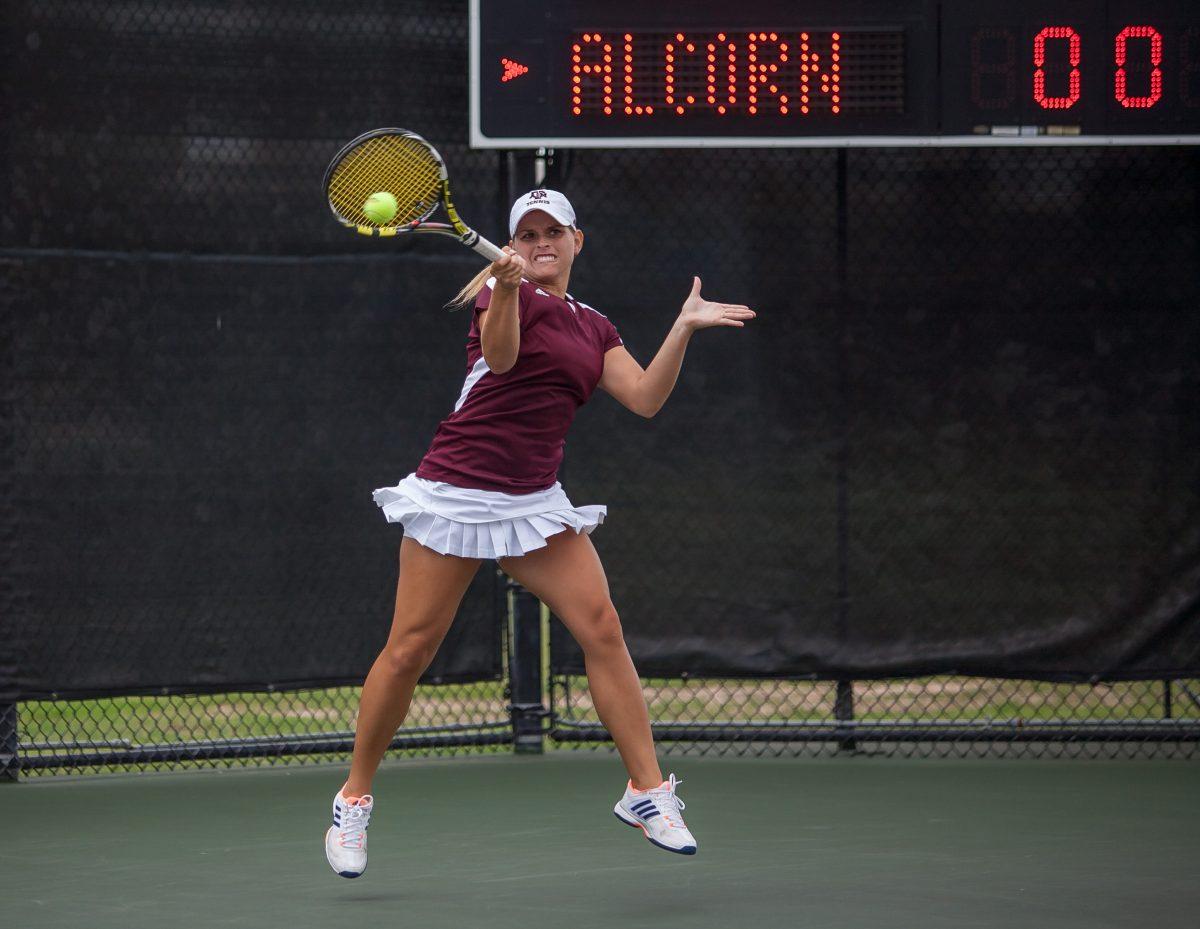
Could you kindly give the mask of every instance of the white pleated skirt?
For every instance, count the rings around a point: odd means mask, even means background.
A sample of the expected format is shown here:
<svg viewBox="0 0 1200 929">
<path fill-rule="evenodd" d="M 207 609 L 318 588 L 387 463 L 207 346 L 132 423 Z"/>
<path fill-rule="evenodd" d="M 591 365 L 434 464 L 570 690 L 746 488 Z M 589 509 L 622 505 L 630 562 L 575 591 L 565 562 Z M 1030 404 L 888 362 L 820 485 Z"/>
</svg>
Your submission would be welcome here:
<svg viewBox="0 0 1200 929">
<path fill-rule="evenodd" d="M 519 556 L 546 546 L 548 537 L 568 529 L 589 534 L 606 518 L 606 507 L 601 505 L 574 507 L 558 482 L 545 490 L 527 494 L 513 494 L 457 487 L 451 484 L 423 479 L 411 473 L 396 486 L 376 489 L 372 495 L 388 521 L 401 523 L 406 536 L 439 553 L 463 557 L 490 559 Z"/>
</svg>

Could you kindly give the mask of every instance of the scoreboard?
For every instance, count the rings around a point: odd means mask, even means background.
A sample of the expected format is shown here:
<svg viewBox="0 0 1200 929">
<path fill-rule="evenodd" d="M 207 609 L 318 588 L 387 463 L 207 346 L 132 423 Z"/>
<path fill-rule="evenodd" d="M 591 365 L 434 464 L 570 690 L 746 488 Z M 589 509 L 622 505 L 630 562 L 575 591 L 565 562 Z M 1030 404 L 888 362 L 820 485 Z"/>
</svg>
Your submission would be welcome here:
<svg viewBox="0 0 1200 929">
<path fill-rule="evenodd" d="M 703 0 L 675 4 L 628 0 L 471 0 L 471 144 L 496 148 L 738 145 L 1200 144 L 1200 0 L 768 0 L 744 4 Z"/>
</svg>

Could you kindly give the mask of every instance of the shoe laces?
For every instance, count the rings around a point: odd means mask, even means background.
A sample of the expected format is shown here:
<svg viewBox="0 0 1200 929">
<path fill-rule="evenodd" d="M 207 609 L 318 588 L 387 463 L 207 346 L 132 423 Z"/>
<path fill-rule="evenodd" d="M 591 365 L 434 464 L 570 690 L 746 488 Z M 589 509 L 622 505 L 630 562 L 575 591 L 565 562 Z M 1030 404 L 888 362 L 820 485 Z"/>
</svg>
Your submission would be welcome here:
<svg viewBox="0 0 1200 929">
<path fill-rule="evenodd" d="M 339 843 L 342 848 L 361 850 L 365 840 L 367 826 L 369 822 L 369 813 L 364 806 L 346 804 L 341 814 L 341 825 L 338 831 L 339 837 Z"/>
<path fill-rule="evenodd" d="M 682 779 L 678 779 L 672 772 L 666 785 L 650 789 L 648 793 L 654 801 L 664 819 L 670 827 L 686 829 L 681 817 L 681 811 L 687 807 L 684 801 L 676 795 L 675 790 L 678 784 L 682 784 Z"/>
</svg>

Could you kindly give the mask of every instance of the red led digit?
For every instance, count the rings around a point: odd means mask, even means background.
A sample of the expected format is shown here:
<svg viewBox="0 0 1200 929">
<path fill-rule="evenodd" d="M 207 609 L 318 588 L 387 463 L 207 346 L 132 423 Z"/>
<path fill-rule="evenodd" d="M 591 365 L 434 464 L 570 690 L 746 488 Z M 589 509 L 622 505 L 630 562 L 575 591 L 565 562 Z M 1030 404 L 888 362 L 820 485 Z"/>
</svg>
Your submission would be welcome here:
<svg viewBox="0 0 1200 929">
<path fill-rule="evenodd" d="M 1036 36 L 1034 42 L 1034 98 L 1044 109 L 1069 109 L 1079 100 L 1081 93 L 1081 80 L 1079 66 L 1081 58 L 1081 38 L 1075 30 L 1068 26 L 1044 27 Z M 1071 68 L 1069 76 L 1069 92 L 1067 96 L 1047 96 L 1045 90 L 1045 65 L 1047 40 L 1063 40 L 1069 40 L 1069 60 Z"/>
<path fill-rule="evenodd" d="M 758 111 L 757 104 L 758 67 L 757 60 L 757 33 L 748 33 L 747 56 L 748 62 L 747 69 L 749 73 L 747 81 L 748 87 L 747 95 L 748 103 L 747 112 L 752 115 L 756 115 Z"/>
<path fill-rule="evenodd" d="M 748 111 L 755 115 L 760 107 L 774 107 L 781 114 L 788 114 L 789 100 L 785 80 L 791 82 L 788 77 L 789 43 L 777 33 L 749 33 L 747 42 L 748 74 Z"/>
<path fill-rule="evenodd" d="M 665 46 L 664 60 L 665 96 L 665 103 L 672 106 L 675 102 L 674 89 L 674 53 L 675 46 L 672 42 L 668 42 Z"/>
<path fill-rule="evenodd" d="M 1159 66 L 1162 61 L 1162 36 L 1151 26 L 1127 26 L 1117 35 L 1115 43 L 1115 59 L 1116 67 L 1114 91 L 1116 100 L 1125 108 L 1148 108 L 1154 106 L 1162 96 L 1162 72 Z M 1143 96 L 1130 96 L 1127 91 L 1127 75 L 1126 70 L 1127 44 L 1129 38 L 1150 38 L 1150 61 L 1152 68 L 1150 75 L 1150 94 Z"/>
<path fill-rule="evenodd" d="M 736 93 L 737 83 L 737 64 L 736 47 L 733 42 L 728 42 L 726 46 L 727 52 L 727 102 L 729 106 L 735 106 L 737 101 Z M 723 32 L 718 35 L 718 41 L 726 42 L 726 36 Z M 724 105 L 718 107 L 718 112 L 723 114 L 727 111 Z"/>
<path fill-rule="evenodd" d="M 612 45 L 599 33 L 586 33 L 572 43 L 572 114 L 579 117 L 586 111 L 598 110 L 605 115 L 612 115 L 614 106 L 613 75 L 614 70 Z"/>
<path fill-rule="evenodd" d="M 634 83 L 633 46 L 634 38 L 632 34 L 626 32 L 623 36 L 624 43 L 622 48 L 624 53 L 622 69 L 623 81 L 623 112 L 628 116 L 636 116 L 649 115 L 653 113 L 653 106 L 637 103 L 634 96 Z"/>
<path fill-rule="evenodd" d="M 801 43 L 801 82 L 800 86 L 801 96 L 801 113 L 807 115 L 810 111 L 810 83 L 809 76 L 811 59 L 808 46 L 809 36 L 806 32 L 800 35 Z"/>
<path fill-rule="evenodd" d="M 717 63 L 717 45 L 710 41 L 706 46 L 706 83 L 705 87 L 706 99 L 709 105 L 715 105 L 717 100 Z M 724 112 L 723 106 L 720 112 Z"/>
<path fill-rule="evenodd" d="M 664 101 L 679 116 L 684 115 L 688 108 L 708 108 L 717 102 L 717 45 L 678 32 L 665 40 L 663 48 Z"/>
<path fill-rule="evenodd" d="M 827 79 L 830 90 L 830 96 L 832 103 L 831 112 L 837 115 L 840 111 L 840 34 L 835 32 L 831 38 L 831 68 L 829 74 L 821 76 L 824 84 Z"/>
</svg>

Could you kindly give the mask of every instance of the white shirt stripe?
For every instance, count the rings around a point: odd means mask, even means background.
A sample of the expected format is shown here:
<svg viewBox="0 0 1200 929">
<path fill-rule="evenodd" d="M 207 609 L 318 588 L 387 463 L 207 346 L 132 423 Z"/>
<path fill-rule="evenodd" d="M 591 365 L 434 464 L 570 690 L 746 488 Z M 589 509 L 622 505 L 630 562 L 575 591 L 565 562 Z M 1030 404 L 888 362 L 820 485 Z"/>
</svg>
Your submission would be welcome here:
<svg viewBox="0 0 1200 929">
<path fill-rule="evenodd" d="M 457 412 L 464 404 L 470 391 L 473 387 L 484 375 L 491 371 L 482 355 L 475 364 L 465 380 L 462 390 L 454 409 Z"/>
<path fill-rule="evenodd" d="M 574 300 L 578 305 L 590 310 L 597 315 L 605 319 L 609 319 L 605 314 L 601 313 L 593 307 L 585 303 L 574 298 L 569 293 L 565 296 L 569 300 Z"/>
</svg>

